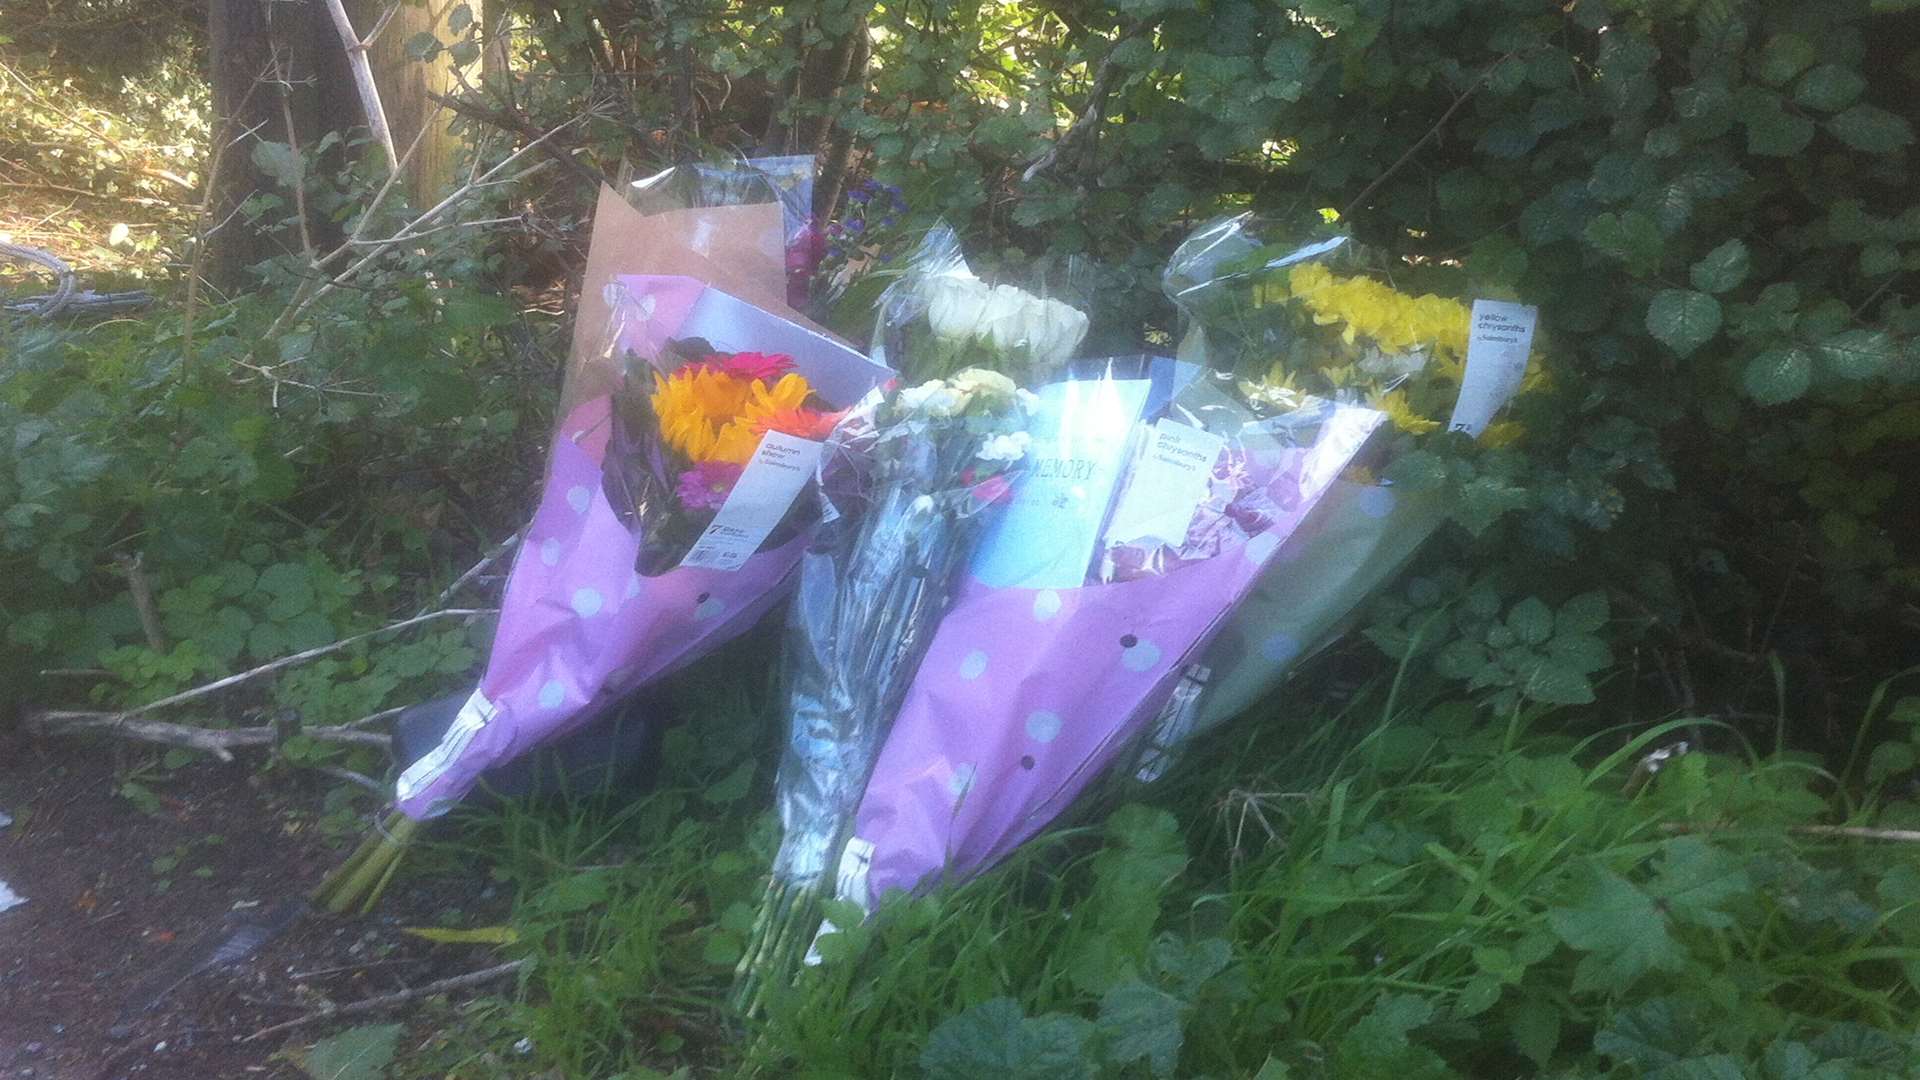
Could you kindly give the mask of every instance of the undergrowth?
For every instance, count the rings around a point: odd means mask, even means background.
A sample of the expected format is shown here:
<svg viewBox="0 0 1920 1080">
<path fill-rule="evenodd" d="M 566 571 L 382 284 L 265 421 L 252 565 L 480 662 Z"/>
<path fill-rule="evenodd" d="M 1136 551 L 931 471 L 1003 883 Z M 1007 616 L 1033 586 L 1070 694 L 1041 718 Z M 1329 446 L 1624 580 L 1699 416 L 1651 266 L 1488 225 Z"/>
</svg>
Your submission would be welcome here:
<svg viewBox="0 0 1920 1080">
<path fill-rule="evenodd" d="M 770 844 L 763 698 L 725 683 L 718 662 L 682 687 L 690 712 L 668 736 L 661 787 L 638 801 L 597 799 L 473 815 L 445 856 L 486 860 L 514 895 L 519 947 L 535 964 L 517 1002 L 486 1005 L 417 1064 L 466 1076 L 1259 1077 L 1490 1077 L 1837 1078 L 1916 1075 L 1920 1048 L 1910 1031 L 1920 964 L 1920 860 L 1909 845 L 1835 832 L 1835 826 L 1897 827 L 1920 816 L 1892 790 L 1912 761 L 1886 752 L 1845 778 L 1794 752 L 1746 747 L 1724 727 L 1687 719 L 1593 733 L 1595 717 L 1537 710 L 1494 717 L 1447 698 L 1415 702 L 1365 691 L 1342 710 L 1304 717 L 1277 703 L 1155 787 L 1115 792 L 1117 809 L 1068 821 L 983 878 L 917 898 L 893 898 L 867 926 L 822 940 L 823 962 L 773 998 L 765 1022 L 747 1028 L 722 1005 Z M 1920 700 L 1881 695 L 1866 722 L 1920 722 Z M 1706 737 L 1737 752 L 1678 751 Z"/>
</svg>

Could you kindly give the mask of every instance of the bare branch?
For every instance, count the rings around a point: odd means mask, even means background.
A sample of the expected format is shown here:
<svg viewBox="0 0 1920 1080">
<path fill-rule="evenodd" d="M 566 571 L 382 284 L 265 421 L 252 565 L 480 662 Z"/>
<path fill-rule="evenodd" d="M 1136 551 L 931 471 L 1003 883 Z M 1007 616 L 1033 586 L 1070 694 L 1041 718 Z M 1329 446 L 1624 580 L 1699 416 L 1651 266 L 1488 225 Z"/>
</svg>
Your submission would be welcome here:
<svg viewBox="0 0 1920 1080">
<path fill-rule="evenodd" d="M 368 52 L 368 42 L 361 39 L 354 29 L 342 0 L 327 0 L 327 6 L 347 54 L 347 60 L 373 136 L 385 152 L 390 172 L 397 173 L 400 169 L 400 161 L 374 79 Z"/>
<path fill-rule="evenodd" d="M 379 996 L 316 1012 L 265 1028 L 241 1040 L 249 1042 L 323 1020 L 391 1009 L 428 997 L 483 985 L 526 970 L 531 964 L 531 959 L 523 958 L 478 971 L 442 979 L 411 989 Z"/>
</svg>

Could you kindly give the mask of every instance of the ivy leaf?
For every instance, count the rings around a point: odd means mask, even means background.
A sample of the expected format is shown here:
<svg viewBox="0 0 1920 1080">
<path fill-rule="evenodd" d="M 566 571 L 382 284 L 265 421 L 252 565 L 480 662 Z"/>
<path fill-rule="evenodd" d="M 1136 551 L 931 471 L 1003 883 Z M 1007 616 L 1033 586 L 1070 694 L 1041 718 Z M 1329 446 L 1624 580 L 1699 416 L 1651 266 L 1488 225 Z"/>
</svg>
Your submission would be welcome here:
<svg viewBox="0 0 1920 1080">
<path fill-rule="evenodd" d="M 1811 384 L 1813 368 L 1812 356 L 1800 347 L 1787 346 L 1766 350 L 1748 362 L 1742 380 L 1748 395 L 1761 405 L 1778 405 L 1796 400 L 1805 393 Z"/>
<path fill-rule="evenodd" d="M 1896 358 L 1896 350 L 1892 340 L 1884 331 L 1855 329 L 1840 333 L 1821 342 L 1817 347 L 1819 355 L 1835 373 L 1845 378 L 1857 380 L 1871 378 L 1882 373 Z"/>
<path fill-rule="evenodd" d="M 1593 991 L 1622 992 L 1651 970 L 1677 970 L 1684 965 L 1685 954 L 1668 932 L 1666 923 L 1654 900 L 1621 876 L 1595 865 L 1589 869 L 1586 883 L 1575 905 L 1549 910 L 1547 922 L 1564 943 L 1586 954 L 1575 969 L 1574 992 Z"/>
<path fill-rule="evenodd" d="M 1722 314 L 1718 301 L 1702 292 L 1678 289 L 1665 289 L 1656 295 L 1649 307 L 1645 322 L 1650 334 L 1682 356 L 1688 355 L 1717 335 L 1721 324 Z"/>
<path fill-rule="evenodd" d="M 1793 100 L 1802 106 L 1827 112 L 1835 112 L 1851 104 L 1865 90 L 1866 80 L 1855 69 L 1833 64 L 1826 64 L 1811 68 L 1799 81 L 1793 89 Z"/>
<path fill-rule="evenodd" d="M 1853 148 L 1867 153 L 1882 154 L 1890 153 L 1910 145 L 1915 141 L 1912 129 L 1905 118 L 1871 105 L 1858 104 L 1833 117 L 1828 123 L 1828 129 L 1833 135 Z"/>
<path fill-rule="evenodd" d="M 1723 243 L 1704 256 L 1691 268 L 1690 279 L 1695 288 L 1703 292 L 1715 294 L 1727 292 L 1741 284 L 1748 276 L 1750 261 L 1747 246 L 1741 239 L 1735 238 Z"/>
<path fill-rule="evenodd" d="M 1027 1018 L 1018 1003 L 1009 998 L 995 998 L 941 1022 L 930 1034 L 919 1061 L 929 1080 L 971 1080 L 988 1075 L 999 1080 L 1091 1080 L 1095 1073 L 1085 1047 L 1093 1029 L 1085 1020 L 1059 1015 Z"/>
</svg>

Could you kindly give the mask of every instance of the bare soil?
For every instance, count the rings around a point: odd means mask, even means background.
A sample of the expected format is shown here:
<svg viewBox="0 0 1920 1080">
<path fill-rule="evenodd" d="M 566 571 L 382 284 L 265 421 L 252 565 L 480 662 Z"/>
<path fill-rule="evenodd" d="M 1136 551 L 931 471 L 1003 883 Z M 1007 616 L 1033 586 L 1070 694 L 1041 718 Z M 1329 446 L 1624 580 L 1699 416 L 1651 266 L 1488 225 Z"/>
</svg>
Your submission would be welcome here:
<svg viewBox="0 0 1920 1080">
<path fill-rule="evenodd" d="M 160 805 L 152 814 L 117 794 L 128 763 L 145 760 L 146 751 L 83 741 L 29 743 L 0 729 L 0 809 L 16 820 L 0 829 L 0 877 L 29 902 L 0 914 L 0 1078 L 7 1080 L 195 1080 L 302 1077 L 287 1053 L 351 1023 L 389 1022 L 406 1016 L 363 1016 L 248 1040 L 268 1027 L 324 1008 L 405 989 L 500 962 L 487 947 L 434 945 L 402 932 L 406 926 L 436 925 L 454 908 L 468 926 L 499 920 L 507 906 L 483 878 L 436 875 L 428 882 L 397 880 L 372 918 L 338 918 L 309 912 L 303 898 L 344 853 L 312 824 L 326 791 L 322 783 L 257 769 L 257 764 L 192 764 L 151 785 Z"/>
</svg>

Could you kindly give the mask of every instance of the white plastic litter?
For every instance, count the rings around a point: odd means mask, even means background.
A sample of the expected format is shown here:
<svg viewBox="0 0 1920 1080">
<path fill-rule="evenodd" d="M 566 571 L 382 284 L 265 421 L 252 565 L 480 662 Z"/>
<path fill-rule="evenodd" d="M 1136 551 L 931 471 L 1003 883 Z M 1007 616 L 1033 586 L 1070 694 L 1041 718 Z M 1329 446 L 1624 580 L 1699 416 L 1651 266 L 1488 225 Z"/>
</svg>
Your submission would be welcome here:
<svg viewBox="0 0 1920 1080">
<path fill-rule="evenodd" d="M 25 898 L 13 892 L 6 882 L 0 879 L 0 914 L 4 912 L 27 902 Z"/>
</svg>

